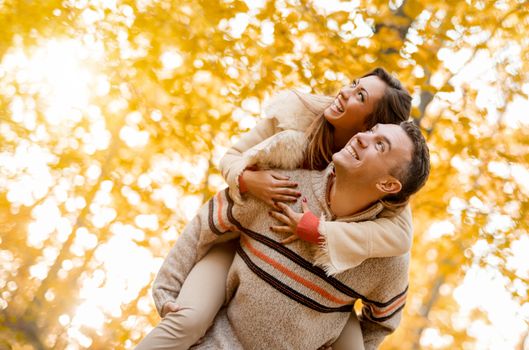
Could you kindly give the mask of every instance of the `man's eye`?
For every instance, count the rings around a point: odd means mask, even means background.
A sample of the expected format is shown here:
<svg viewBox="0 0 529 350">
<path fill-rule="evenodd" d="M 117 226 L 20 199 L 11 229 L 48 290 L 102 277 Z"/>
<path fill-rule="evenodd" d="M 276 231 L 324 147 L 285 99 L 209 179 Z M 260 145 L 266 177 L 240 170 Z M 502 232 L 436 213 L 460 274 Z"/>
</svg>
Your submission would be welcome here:
<svg viewBox="0 0 529 350">
<path fill-rule="evenodd" d="M 383 142 L 379 141 L 378 143 L 377 141 L 377 145 L 380 151 L 383 152 L 384 152 L 385 148 L 385 146 Z"/>
</svg>

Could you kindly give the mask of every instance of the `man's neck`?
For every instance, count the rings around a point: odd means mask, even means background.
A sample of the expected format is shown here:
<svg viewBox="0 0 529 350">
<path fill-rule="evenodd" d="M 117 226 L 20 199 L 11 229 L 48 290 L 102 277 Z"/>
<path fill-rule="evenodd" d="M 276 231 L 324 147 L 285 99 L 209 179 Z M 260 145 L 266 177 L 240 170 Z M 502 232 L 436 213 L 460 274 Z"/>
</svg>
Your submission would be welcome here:
<svg viewBox="0 0 529 350">
<path fill-rule="evenodd" d="M 338 217 L 350 216 L 360 212 L 368 208 L 380 199 L 378 193 L 373 193 L 373 191 L 361 186 L 355 186 L 350 183 L 346 185 L 338 180 L 336 176 L 333 176 L 329 181 L 329 205 L 332 213 Z"/>
</svg>

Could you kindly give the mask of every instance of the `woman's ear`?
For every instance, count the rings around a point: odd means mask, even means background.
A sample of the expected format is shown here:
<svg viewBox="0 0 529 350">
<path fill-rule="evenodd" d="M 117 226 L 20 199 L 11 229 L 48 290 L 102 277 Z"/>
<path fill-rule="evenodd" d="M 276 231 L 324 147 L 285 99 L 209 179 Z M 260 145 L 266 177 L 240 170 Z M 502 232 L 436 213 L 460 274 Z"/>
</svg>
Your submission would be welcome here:
<svg viewBox="0 0 529 350">
<path fill-rule="evenodd" d="M 384 179 L 377 182 L 376 187 L 378 190 L 386 194 L 393 194 L 398 193 L 402 189 L 402 185 L 400 181 L 394 177 L 390 176 L 389 176 Z"/>
</svg>

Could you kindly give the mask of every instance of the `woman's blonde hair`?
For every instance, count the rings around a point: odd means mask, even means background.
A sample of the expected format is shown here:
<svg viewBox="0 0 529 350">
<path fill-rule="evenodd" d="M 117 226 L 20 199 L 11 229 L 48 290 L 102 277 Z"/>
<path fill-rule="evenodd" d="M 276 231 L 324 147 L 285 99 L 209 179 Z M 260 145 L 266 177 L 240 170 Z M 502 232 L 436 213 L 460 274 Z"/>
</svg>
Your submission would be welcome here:
<svg viewBox="0 0 529 350">
<path fill-rule="evenodd" d="M 376 76 L 386 83 L 386 88 L 383 97 L 377 103 L 373 112 L 366 117 L 365 126 L 366 131 L 378 123 L 391 124 L 397 124 L 408 119 L 410 114 L 411 106 L 411 96 L 402 86 L 399 80 L 394 77 L 385 70 L 379 67 L 366 74 L 362 77 L 372 76 Z M 302 167 L 306 169 L 317 170 L 324 170 L 331 161 L 333 153 L 337 151 L 334 144 L 334 138 L 333 134 L 334 128 L 323 116 L 323 110 L 316 111 L 314 106 L 309 99 L 305 98 L 301 94 L 297 94 L 304 105 L 312 112 L 318 115 L 311 124 L 306 132 L 309 142 L 304 157 Z"/>
</svg>

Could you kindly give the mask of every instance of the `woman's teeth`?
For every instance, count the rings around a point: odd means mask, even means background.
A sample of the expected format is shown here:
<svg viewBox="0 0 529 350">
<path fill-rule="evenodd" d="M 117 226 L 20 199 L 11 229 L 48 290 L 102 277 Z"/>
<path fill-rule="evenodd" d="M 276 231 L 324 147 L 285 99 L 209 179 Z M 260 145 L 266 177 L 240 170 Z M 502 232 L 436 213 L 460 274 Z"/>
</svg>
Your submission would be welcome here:
<svg viewBox="0 0 529 350">
<path fill-rule="evenodd" d="M 344 111 L 343 107 L 342 107 L 341 103 L 338 98 L 336 99 L 335 99 L 333 103 L 335 107 L 339 112 L 343 113 Z"/>
</svg>

